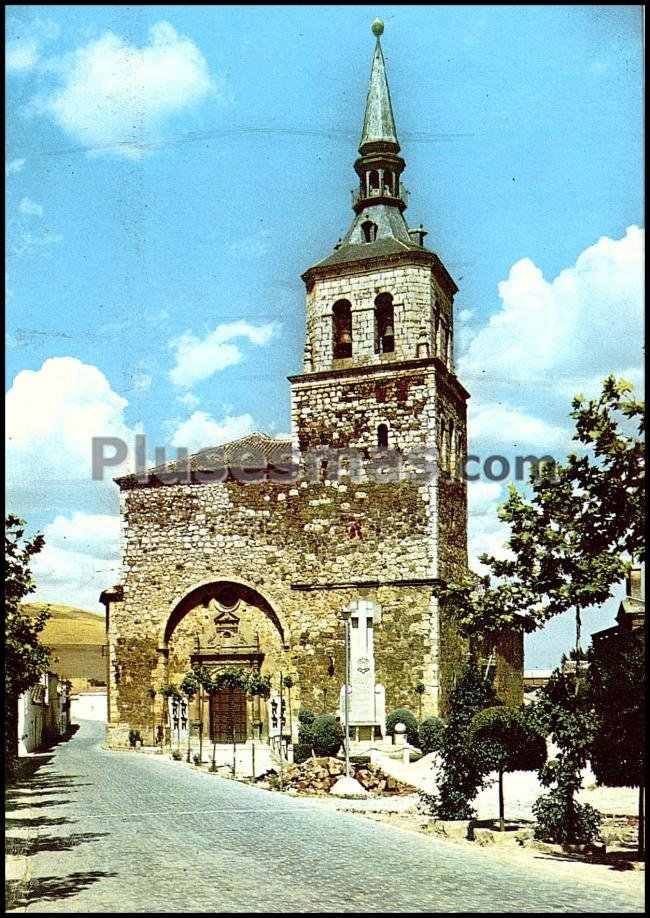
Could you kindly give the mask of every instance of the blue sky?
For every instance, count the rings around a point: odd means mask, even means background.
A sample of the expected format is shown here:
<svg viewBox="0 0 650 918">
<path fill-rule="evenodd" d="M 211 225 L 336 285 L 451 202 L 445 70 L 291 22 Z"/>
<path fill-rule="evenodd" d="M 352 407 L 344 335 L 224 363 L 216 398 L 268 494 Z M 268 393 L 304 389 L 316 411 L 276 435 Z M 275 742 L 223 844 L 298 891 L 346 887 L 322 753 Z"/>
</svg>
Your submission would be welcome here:
<svg viewBox="0 0 650 918">
<path fill-rule="evenodd" d="M 12 6 L 7 13 L 7 368 L 10 495 L 14 508 L 47 533 L 48 548 L 37 569 L 40 596 L 97 608 L 97 590 L 114 580 L 117 560 L 116 489 L 88 481 L 88 434 L 146 435 L 150 446 L 203 445 L 256 429 L 278 434 L 289 430 L 288 375 L 300 368 L 305 300 L 300 272 L 327 253 L 351 220 L 350 191 L 373 45 L 369 24 L 376 15 L 386 22 L 383 44 L 411 202 L 406 219 L 429 229 L 428 241 L 458 282 L 456 360 L 460 378 L 471 392 L 470 443 L 476 453 L 565 452 L 571 443 L 567 412 L 574 391 L 591 391 L 610 370 L 641 380 L 642 60 L 641 10 L 634 6 L 342 6 L 336 7 Z M 470 529 L 472 553 L 497 549 L 503 536 L 493 512 L 506 486 L 484 480 L 472 488 Z M 527 667 L 550 666 L 570 644 L 572 622 L 560 620 L 527 641 Z M 610 623 L 613 604 L 589 617 L 587 631 Z"/>
</svg>

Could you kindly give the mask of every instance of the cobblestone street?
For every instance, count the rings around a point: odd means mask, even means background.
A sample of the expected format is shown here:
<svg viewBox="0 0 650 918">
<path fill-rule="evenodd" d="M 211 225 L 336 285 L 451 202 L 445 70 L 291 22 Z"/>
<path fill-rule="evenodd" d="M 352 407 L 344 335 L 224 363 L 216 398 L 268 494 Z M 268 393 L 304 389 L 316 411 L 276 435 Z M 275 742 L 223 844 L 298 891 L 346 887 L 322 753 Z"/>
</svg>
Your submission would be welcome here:
<svg viewBox="0 0 650 918">
<path fill-rule="evenodd" d="M 71 739 L 57 747 L 34 774 L 11 791 L 7 817 L 10 850 L 27 855 L 27 881 L 10 880 L 10 911 L 47 912 L 320 912 L 408 911 L 581 912 L 643 911 L 641 877 L 620 877 L 618 885 L 598 884 L 569 876 L 566 863 L 556 870 L 541 858 L 539 867 L 505 863 L 434 840 L 335 812 L 308 800 L 290 798 L 203 773 L 161 757 L 102 751 L 103 725 L 86 720 Z"/>
</svg>

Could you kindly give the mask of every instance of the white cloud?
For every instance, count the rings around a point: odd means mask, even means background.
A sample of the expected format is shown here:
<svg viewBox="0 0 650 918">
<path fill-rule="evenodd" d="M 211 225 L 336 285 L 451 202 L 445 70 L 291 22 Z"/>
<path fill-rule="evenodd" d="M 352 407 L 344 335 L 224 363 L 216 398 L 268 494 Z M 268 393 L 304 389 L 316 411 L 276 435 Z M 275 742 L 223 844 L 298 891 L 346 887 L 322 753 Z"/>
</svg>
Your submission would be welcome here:
<svg viewBox="0 0 650 918">
<path fill-rule="evenodd" d="M 480 456 L 481 465 L 469 464 L 469 474 L 481 469 L 481 480 L 469 484 L 469 554 L 475 568 L 477 556 L 484 552 L 504 558 L 510 528 L 497 518 L 497 506 L 505 500 L 505 485 L 514 479 L 515 455 L 550 453 L 560 458 L 577 445 L 571 439 L 573 427 L 568 415 L 572 398 L 579 390 L 592 397 L 598 393 L 603 378 L 613 372 L 641 387 L 643 378 L 641 357 L 643 338 L 643 230 L 632 225 L 620 240 L 603 237 L 581 253 L 574 264 L 549 282 L 529 257 L 513 264 L 507 279 L 498 285 L 501 306 L 485 325 L 472 334 L 458 363 L 458 376 L 472 394 L 468 418 L 469 452 Z M 486 479 L 483 464 L 495 450 L 503 451 L 512 468 L 507 482 L 492 482 Z"/>
<path fill-rule="evenodd" d="M 47 359 L 38 371 L 24 370 L 17 374 L 6 397 L 7 469 L 8 508 L 32 523 L 46 515 L 52 520 L 44 527 L 45 549 L 33 559 L 33 571 L 37 585 L 36 599 L 69 604 L 91 609 L 99 608 L 99 592 L 119 579 L 119 541 L 118 492 L 112 478 L 129 470 L 133 457 L 134 428 L 125 419 L 126 400 L 116 393 L 98 368 L 71 357 Z M 107 468 L 102 481 L 91 478 L 92 437 L 110 437 L 122 439 L 129 451 L 128 458 L 121 465 Z"/>
<path fill-rule="evenodd" d="M 204 411 L 195 411 L 189 418 L 176 429 L 171 439 L 171 445 L 177 447 L 185 447 L 191 452 L 235 440 L 252 432 L 254 422 L 250 413 L 237 416 L 227 416 L 221 420 L 216 420 Z"/>
<path fill-rule="evenodd" d="M 26 161 L 24 158 L 16 158 L 6 163 L 5 168 L 5 173 L 7 177 L 12 174 L 16 174 L 22 171 L 25 165 Z"/>
<path fill-rule="evenodd" d="M 497 286 L 503 306 L 473 338 L 459 362 L 459 374 L 462 379 L 489 377 L 490 383 L 556 386 L 571 382 L 579 388 L 581 381 L 600 371 L 604 374 L 640 364 L 643 336 L 643 256 L 644 230 L 632 225 L 620 240 L 603 237 L 580 254 L 574 266 L 564 269 L 550 283 L 530 258 L 524 258 L 514 264 L 507 279 Z"/>
<path fill-rule="evenodd" d="M 7 72 L 14 73 L 26 72 L 34 68 L 38 62 L 39 56 L 38 43 L 34 40 L 27 40 L 25 41 L 14 41 L 8 44 L 6 55 L 6 68 Z"/>
<path fill-rule="evenodd" d="M 14 258 L 19 258 L 23 256 L 33 254 L 40 251 L 46 251 L 50 246 L 60 244 L 64 238 L 62 234 L 47 230 L 43 232 L 22 231 L 15 235 L 12 240 L 7 242 L 7 257 Z"/>
<path fill-rule="evenodd" d="M 502 444 L 509 447 L 534 446 L 546 452 L 568 443 L 569 435 L 566 429 L 548 423 L 542 419 L 505 405 L 491 402 L 485 404 L 477 403 L 469 401 L 468 434 L 471 443 L 475 446 L 483 444 Z"/>
<path fill-rule="evenodd" d="M 47 359 L 38 371 L 24 370 L 17 374 L 6 397 L 6 421 L 8 485 L 23 488 L 38 488 L 46 493 L 56 490 L 57 485 L 73 481 L 91 482 L 92 438 L 97 437 L 118 437 L 131 447 L 135 431 L 125 421 L 124 412 L 128 401 L 113 391 L 105 376 L 98 368 L 71 357 Z M 118 467 L 107 471 L 108 480 L 119 472 Z"/>
<path fill-rule="evenodd" d="M 21 214 L 28 216 L 32 216 L 43 217 L 43 206 L 35 202 L 28 197 L 23 197 L 18 208 Z"/>
<path fill-rule="evenodd" d="M 182 404 L 191 409 L 197 407 L 200 403 L 200 398 L 196 396 L 193 392 L 189 391 L 184 393 L 177 396 L 177 400 Z"/>
<path fill-rule="evenodd" d="M 237 364 L 243 359 L 243 354 L 239 346 L 233 343 L 234 339 L 242 338 L 257 346 L 267 345 L 276 331 L 275 323 L 256 325 L 242 320 L 219 325 L 202 340 L 190 332 L 186 332 L 169 344 L 175 352 L 176 364 L 169 374 L 169 378 L 175 385 L 189 387 L 198 382 L 229 366 Z"/>
<path fill-rule="evenodd" d="M 46 545 L 97 557 L 100 559 L 115 560 L 119 558 L 120 527 L 120 517 L 106 514 L 89 514 L 77 511 L 70 516 L 57 515 L 51 524 L 47 525 L 44 532 Z"/>
<path fill-rule="evenodd" d="M 26 73 L 37 67 L 41 59 L 42 45 L 49 41 L 55 40 L 60 35 L 60 28 L 54 20 L 45 20 L 39 17 L 33 19 L 27 24 L 21 17 L 20 21 L 21 31 L 25 29 L 29 31 L 29 37 L 23 34 L 15 37 L 8 36 L 5 60 L 7 73 Z M 10 20 L 7 24 L 7 31 L 11 32 L 13 24 Z"/>
<path fill-rule="evenodd" d="M 169 22 L 161 21 L 149 28 L 149 43 L 141 48 L 130 45 L 122 38 L 110 31 L 62 58 L 49 62 L 49 69 L 61 79 L 62 85 L 53 92 L 35 97 L 31 104 L 32 112 L 49 115 L 70 136 L 94 153 L 111 151 L 135 159 L 161 140 L 161 128 L 168 119 L 216 91 L 206 60 L 197 45 L 189 38 L 179 35 Z"/>
<path fill-rule="evenodd" d="M 82 552 L 66 549 L 54 544 L 48 544 L 48 527 L 45 529 L 46 544 L 41 553 L 34 557 L 31 565 L 37 589 L 30 596 L 30 601 L 61 603 L 94 611 L 100 609 L 99 596 L 101 591 L 119 581 L 121 569 L 119 560 L 100 557 Z"/>
<path fill-rule="evenodd" d="M 468 507 L 469 527 L 468 550 L 470 567 L 483 575 L 488 572 L 478 560 L 479 556 L 484 553 L 503 558 L 507 551 L 505 544 L 509 535 L 509 527 L 498 518 L 497 513 L 498 506 L 506 500 L 506 489 L 502 482 L 479 480 L 468 482 Z M 475 470 L 471 466 L 468 471 L 473 474 Z"/>
<path fill-rule="evenodd" d="M 497 504 L 504 499 L 504 487 L 501 482 L 477 480 L 475 481 L 468 481 L 468 510 L 470 514 L 478 516 L 490 513 Z M 472 470 L 469 469 L 471 475 Z"/>
</svg>

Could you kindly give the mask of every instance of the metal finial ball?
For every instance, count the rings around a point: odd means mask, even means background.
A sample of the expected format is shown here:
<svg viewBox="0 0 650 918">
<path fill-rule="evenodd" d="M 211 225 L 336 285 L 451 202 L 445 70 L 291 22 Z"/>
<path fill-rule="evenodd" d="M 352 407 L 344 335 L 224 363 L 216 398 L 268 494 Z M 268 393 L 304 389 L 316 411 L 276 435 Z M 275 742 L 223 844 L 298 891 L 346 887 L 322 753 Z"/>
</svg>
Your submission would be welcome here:
<svg viewBox="0 0 650 918">
<path fill-rule="evenodd" d="M 384 25 L 383 21 L 379 19 L 375 19 L 372 24 L 371 27 L 373 34 L 378 38 L 383 34 L 384 30 Z"/>
</svg>

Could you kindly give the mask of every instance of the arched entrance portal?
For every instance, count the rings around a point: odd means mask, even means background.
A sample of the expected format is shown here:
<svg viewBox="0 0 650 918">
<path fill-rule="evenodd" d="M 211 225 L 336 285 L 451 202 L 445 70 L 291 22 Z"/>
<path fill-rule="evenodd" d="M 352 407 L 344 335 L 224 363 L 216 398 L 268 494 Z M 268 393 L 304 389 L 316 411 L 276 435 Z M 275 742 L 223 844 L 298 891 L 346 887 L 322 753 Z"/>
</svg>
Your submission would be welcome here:
<svg viewBox="0 0 650 918">
<path fill-rule="evenodd" d="M 272 677 L 280 672 L 286 650 L 284 629 L 277 614 L 266 597 L 246 583 L 230 580 L 221 580 L 198 585 L 182 597 L 173 607 L 164 628 L 159 649 L 165 682 L 179 684 L 193 664 L 199 664 L 214 675 L 225 669 L 249 670 Z M 241 743 L 251 738 L 259 739 L 268 734 L 266 706 L 260 697 L 248 695 L 240 688 L 230 687 L 195 699 L 189 715 L 194 727 L 212 743 Z"/>
</svg>

